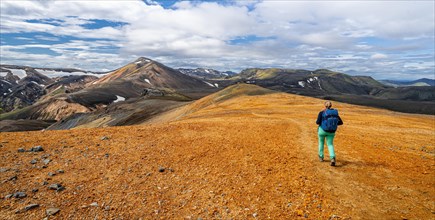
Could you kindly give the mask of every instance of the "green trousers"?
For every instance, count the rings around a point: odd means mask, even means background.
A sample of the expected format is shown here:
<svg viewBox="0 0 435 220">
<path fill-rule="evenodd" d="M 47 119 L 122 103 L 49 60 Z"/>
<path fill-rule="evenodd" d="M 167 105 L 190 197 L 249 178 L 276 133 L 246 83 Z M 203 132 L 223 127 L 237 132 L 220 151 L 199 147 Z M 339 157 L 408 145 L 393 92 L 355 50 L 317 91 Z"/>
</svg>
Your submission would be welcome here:
<svg viewBox="0 0 435 220">
<path fill-rule="evenodd" d="M 329 155 L 331 159 L 336 157 L 335 156 L 333 142 L 335 134 L 336 133 L 325 132 L 319 125 L 318 129 L 318 133 L 319 149 L 319 157 L 323 158 L 324 156 L 324 140 L 326 137 L 326 140 L 328 148 Z"/>
</svg>

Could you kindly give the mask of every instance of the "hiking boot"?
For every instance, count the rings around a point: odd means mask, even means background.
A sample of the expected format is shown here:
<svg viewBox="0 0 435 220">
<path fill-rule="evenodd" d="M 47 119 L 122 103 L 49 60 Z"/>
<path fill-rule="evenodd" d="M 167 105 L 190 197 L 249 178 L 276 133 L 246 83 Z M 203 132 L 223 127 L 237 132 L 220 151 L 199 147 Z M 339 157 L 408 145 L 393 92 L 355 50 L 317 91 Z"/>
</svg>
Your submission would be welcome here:
<svg viewBox="0 0 435 220">
<path fill-rule="evenodd" d="M 319 161 L 322 162 L 324 161 L 323 157 L 319 156 Z"/>
<path fill-rule="evenodd" d="M 337 159 L 333 158 L 331 160 L 331 166 L 335 166 L 336 164 L 336 160 Z"/>
</svg>

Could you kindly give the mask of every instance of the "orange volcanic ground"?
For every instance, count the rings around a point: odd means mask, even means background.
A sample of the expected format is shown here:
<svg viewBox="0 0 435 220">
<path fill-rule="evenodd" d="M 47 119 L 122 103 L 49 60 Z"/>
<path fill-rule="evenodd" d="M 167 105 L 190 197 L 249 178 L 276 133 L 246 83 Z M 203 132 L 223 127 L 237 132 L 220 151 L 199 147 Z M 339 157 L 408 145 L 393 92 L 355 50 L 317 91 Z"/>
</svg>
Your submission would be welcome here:
<svg viewBox="0 0 435 220">
<path fill-rule="evenodd" d="M 335 143 L 338 167 L 331 167 L 328 162 L 319 162 L 317 156 L 317 138 L 315 120 L 323 104 L 323 100 L 281 93 L 254 94 L 258 87 L 243 85 L 236 86 L 159 116 L 147 124 L 134 126 L 59 131 L 0 133 L 0 219 L 42 219 L 47 217 L 46 210 L 54 207 L 61 210 L 48 219 L 298 219 L 435 219 L 435 161 L 435 116 L 407 114 L 334 102 L 344 122 L 337 132 Z M 17 152 L 18 148 L 28 149 L 39 145 L 45 148 L 43 152 Z M 56 183 L 61 184 L 66 189 L 58 192 L 47 187 Z M 25 198 L 5 198 L 16 192 L 26 192 Z M 36 208 L 25 210 L 29 204 L 39 204 Z M 44 169 L 44 158 L 51 160 Z M 48 172 L 57 174 L 49 177 Z"/>
</svg>

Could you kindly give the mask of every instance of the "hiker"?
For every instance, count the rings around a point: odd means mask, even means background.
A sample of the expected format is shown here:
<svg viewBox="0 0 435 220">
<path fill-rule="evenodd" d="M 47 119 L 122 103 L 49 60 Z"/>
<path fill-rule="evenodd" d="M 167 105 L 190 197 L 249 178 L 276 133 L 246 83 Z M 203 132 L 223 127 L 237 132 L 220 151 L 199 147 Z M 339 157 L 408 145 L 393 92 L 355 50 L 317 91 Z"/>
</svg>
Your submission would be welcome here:
<svg viewBox="0 0 435 220">
<path fill-rule="evenodd" d="M 334 151 L 333 141 L 338 125 L 342 125 L 344 123 L 339 116 L 337 110 L 332 108 L 332 104 L 329 100 L 324 103 L 325 109 L 319 112 L 317 119 L 316 124 L 320 126 L 318 128 L 319 150 L 318 154 L 320 162 L 323 162 L 324 154 L 324 139 L 326 138 L 328 149 L 329 154 L 331 161 L 330 165 L 334 167 L 336 163 L 336 159 Z"/>
</svg>

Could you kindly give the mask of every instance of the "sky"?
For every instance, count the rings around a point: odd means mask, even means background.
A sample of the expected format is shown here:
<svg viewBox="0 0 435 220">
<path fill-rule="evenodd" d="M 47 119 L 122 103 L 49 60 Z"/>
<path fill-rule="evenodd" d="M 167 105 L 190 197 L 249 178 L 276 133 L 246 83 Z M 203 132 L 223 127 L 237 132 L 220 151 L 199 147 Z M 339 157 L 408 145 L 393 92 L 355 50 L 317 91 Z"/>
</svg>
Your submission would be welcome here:
<svg viewBox="0 0 435 220">
<path fill-rule="evenodd" d="M 214 1 L 155 1 L 151 0 L 87 1 L 32 1 L 0 0 L 0 64 L 28 65 L 34 67 L 53 67 L 76 68 L 93 71 L 106 71 L 116 69 L 140 57 L 150 58 L 173 68 L 211 68 L 223 71 L 230 70 L 238 72 L 246 68 L 281 68 L 313 70 L 318 69 L 328 69 L 352 75 L 366 75 L 378 79 L 390 79 L 403 80 L 423 78 L 435 79 L 435 5 L 434 1 L 274 1 L 236 1 L 232 0 Z"/>
</svg>

